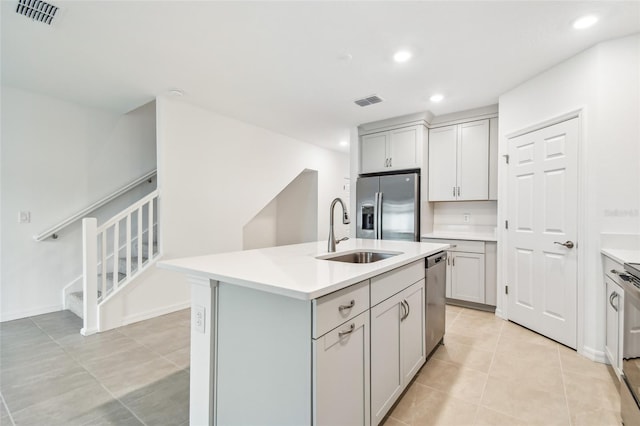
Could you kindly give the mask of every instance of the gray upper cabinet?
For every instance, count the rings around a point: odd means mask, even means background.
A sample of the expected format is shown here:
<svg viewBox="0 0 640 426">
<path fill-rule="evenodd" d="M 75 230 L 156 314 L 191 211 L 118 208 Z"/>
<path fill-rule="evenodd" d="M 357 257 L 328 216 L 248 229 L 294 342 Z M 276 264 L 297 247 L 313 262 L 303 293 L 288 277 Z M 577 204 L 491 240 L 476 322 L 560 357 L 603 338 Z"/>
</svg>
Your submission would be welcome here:
<svg viewBox="0 0 640 426">
<path fill-rule="evenodd" d="M 361 136 L 360 155 L 360 174 L 421 168 L 422 149 L 424 134 L 424 126 L 420 125 L 414 125 L 365 135 Z"/>
<path fill-rule="evenodd" d="M 475 121 L 432 129 L 429 135 L 429 190 L 428 197 L 429 201 L 452 201 L 489 200 L 489 119 Z"/>
</svg>

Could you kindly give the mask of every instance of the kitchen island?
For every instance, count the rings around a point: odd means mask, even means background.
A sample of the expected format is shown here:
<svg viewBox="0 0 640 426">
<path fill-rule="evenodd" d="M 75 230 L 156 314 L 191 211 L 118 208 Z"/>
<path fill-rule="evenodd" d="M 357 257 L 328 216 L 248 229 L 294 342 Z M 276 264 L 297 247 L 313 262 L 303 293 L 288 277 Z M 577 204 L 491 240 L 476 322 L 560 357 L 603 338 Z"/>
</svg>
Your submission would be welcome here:
<svg viewBox="0 0 640 426">
<path fill-rule="evenodd" d="M 325 241 L 164 261 L 159 263 L 159 267 L 185 273 L 191 286 L 191 306 L 192 314 L 190 385 L 190 421 L 192 425 L 271 424 L 283 425 L 324 424 L 377 424 L 425 361 L 425 286 L 424 257 L 448 248 L 446 244 L 354 239 L 339 244 L 337 253 L 327 253 Z M 325 259 L 329 256 L 367 251 L 391 256 L 371 263 L 357 264 Z"/>
</svg>

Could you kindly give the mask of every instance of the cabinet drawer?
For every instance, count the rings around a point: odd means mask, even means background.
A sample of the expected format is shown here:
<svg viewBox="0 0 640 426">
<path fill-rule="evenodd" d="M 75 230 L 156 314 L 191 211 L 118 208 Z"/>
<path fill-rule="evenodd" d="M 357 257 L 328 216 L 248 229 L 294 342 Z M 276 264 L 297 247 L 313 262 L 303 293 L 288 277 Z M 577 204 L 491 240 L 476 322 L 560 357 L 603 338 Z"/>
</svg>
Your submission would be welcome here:
<svg viewBox="0 0 640 426">
<path fill-rule="evenodd" d="M 602 255 L 603 263 L 603 270 L 605 274 L 609 277 L 615 282 L 617 281 L 617 276 L 610 271 L 615 270 L 620 272 L 624 271 L 623 265 L 605 255 Z"/>
<path fill-rule="evenodd" d="M 485 241 L 454 240 L 456 239 L 441 239 L 423 238 L 422 241 L 423 242 L 445 244 L 450 244 L 451 247 L 447 249 L 447 251 L 460 252 L 467 252 L 483 254 L 485 253 Z"/>
<path fill-rule="evenodd" d="M 425 278 L 425 261 L 422 259 L 412 263 L 382 274 L 371 279 L 371 307 L 401 291 L 418 281 Z"/>
<path fill-rule="evenodd" d="M 369 281 L 367 280 L 313 300 L 313 338 L 317 338 L 346 321 L 369 309 Z"/>
</svg>

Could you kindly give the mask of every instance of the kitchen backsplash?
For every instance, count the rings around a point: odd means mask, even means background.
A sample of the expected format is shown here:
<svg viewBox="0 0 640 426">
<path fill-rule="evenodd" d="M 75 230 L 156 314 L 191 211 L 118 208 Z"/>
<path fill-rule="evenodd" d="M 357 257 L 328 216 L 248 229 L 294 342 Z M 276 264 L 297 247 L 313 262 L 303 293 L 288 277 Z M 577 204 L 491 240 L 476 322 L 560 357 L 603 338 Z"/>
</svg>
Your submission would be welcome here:
<svg viewBox="0 0 640 426">
<path fill-rule="evenodd" d="M 494 232 L 497 222 L 497 201 L 469 201 L 467 202 L 442 202 L 434 203 L 434 219 L 433 223 L 434 227 L 434 232 L 443 231 L 468 230 L 474 230 L 478 232 Z"/>
</svg>

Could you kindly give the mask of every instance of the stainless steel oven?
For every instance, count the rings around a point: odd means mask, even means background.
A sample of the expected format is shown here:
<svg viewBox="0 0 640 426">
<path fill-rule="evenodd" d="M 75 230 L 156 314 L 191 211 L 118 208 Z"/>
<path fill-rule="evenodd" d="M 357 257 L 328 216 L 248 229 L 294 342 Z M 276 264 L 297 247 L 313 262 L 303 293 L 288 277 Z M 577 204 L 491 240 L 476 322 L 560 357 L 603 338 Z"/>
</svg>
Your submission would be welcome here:
<svg viewBox="0 0 640 426">
<path fill-rule="evenodd" d="M 623 381 L 620 386 L 621 398 L 621 413 L 623 424 L 627 426 L 640 425 L 640 264 L 624 264 L 625 271 L 615 271 L 618 278 L 618 282 L 624 290 L 624 308 L 623 319 L 624 323 L 623 344 L 623 356 L 622 375 Z"/>
</svg>

